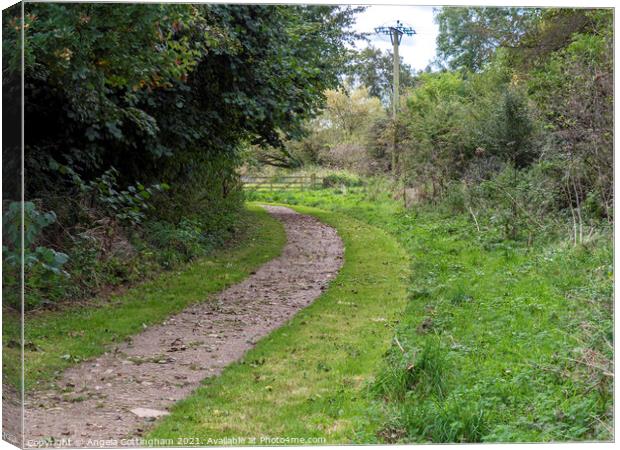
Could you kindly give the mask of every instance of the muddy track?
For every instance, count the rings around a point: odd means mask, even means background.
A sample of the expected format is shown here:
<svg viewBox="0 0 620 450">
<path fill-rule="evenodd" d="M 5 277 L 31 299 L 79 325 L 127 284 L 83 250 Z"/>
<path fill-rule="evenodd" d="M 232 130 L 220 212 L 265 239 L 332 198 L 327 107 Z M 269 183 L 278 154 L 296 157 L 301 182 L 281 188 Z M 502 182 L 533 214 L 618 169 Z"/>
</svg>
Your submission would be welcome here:
<svg viewBox="0 0 620 450">
<path fill-rule="evenodd" d="M 244 281 L 203 302 L 167 319 L 164 323 L 148 328 L 129 342 L 119 345 L 100 357 L 80 364 L 68 370 L 60 377 L 55 390 L 30 392 L 26 399 L 26 446 L 51 445 L 69 447 L 101 446 L 101 440 L 121 440 L 141 436 L 174 403 L 190 394 L 204 378 L 217 375 L 229 364 L 240 359 L 259 339 L 288 321 L 294 314 L 317 298 L 341 267 L 343 260 L 343 245 L 335 230 L 310 216 L 299 214 L 285 207 L 267 206 L 267 210 L 284 224 L 288 239 L 282 255 L 264 265 Z"/>
</svg>

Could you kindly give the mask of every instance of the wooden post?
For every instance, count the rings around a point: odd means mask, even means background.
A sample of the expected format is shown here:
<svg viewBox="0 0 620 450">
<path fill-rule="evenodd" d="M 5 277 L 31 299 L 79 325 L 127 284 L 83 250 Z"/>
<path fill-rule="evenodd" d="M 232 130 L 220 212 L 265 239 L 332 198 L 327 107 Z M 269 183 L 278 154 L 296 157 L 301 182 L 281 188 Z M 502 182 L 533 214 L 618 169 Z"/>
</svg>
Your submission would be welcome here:
<svg viewBox="0 0 620 450">
<path fill-rule="evenodd" d="M 316 175 L 317 174 L 313 173 L 311 175 L 311 189 L 314 189 L 316 186 Z"/>
</svg>

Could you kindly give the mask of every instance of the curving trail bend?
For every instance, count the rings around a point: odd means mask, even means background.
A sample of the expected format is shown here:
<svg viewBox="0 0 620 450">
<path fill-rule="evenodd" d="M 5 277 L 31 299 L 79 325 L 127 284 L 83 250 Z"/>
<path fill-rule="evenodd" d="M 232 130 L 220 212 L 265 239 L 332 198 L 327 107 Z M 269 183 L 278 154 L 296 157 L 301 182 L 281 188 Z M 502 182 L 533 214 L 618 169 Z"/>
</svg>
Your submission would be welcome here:
<svg viewBox="0 0 620 450">
<path fill-rule="evenodd" d="M 298 311 L 316 299 L 335 276 L 343 263 L 343 244 L 335 230 L 310 216 L 299 214 L 286 207 L 266 206 L 267 210 L 284 224 L 288 241 L 279 257 L 267 263 L 242 282 L 227 289 L 212 299 L 190 307 L 159 325 L 153 326 L 98 358 L 84 362 L 66 371 L 57 383 L 58 389 L 66 388 L 71 394 L 61 394 L 59 390 L 33 391 L 26 397 L 26 446 L 90 447 L 119 446 L 119 440 L 138 437 L 175 402 L 185 397 L 198 387 L 202 379 L 219 374 L 226 366 L 240 359 L 259 339 L 285 323 Z"/>
</svg>

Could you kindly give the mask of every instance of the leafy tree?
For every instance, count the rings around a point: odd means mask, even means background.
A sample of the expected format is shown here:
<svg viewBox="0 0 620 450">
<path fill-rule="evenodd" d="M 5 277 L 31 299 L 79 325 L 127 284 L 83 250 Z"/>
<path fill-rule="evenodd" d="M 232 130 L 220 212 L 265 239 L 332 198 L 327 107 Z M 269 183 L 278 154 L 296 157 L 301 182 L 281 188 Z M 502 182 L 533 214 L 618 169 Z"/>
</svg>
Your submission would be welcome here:
<svg viewBox="0 0 620 450">
<path fill-rule="evenodd" d="M 540 63 L 544 63 L 553 53 L 569 46 L 576 33 L 597 34 L 609 28 L 604 22 L 609 22 L 610 14 L 604 10 L 577 9 L 565 8 L 551 8 L 542 10 L 538 20 L 532 23 L 520 40 L 515 53 L 515 65 L 525 71 Z"/>
<path fill-rule="evenodd" d="M 166 179 L 175 188 L 179 183 L 196 182 L 202 167 L 210 167 L 209 161 L 220 160 L 224 179 L 229 179 L 240 162 L 238 147 L 244 142 L 275 146 L 281 145 L 282 139 L 301 135 L 305 119 L 318 113 L 325 100 L 323 91 L 339 84 L 338 76 L 346 58 L 346 44 L 357 37 L 350 29 L 356 9 L 327 6 L 126 5 L 41 3 L 27 5 L 26 36 L 26 122 L 41 125 L 29 130 L 26 146 L 26 167 L 29 174 L 28 195 L 47 192 L 51 186 L 63 190 L 58 172 L 50 169 L 50 160 L 70 166 L 88 181 L 113 166 L 119 170 L 119 181 L 128 184 L 139 178 L 150 183 Z M 14 21 L 5 23 L 6 31 L 16 33 Z M 19 67 L 9 67 L 8 72 L 18 73 Z"/>
<path fill-rule="evenodd" d="M 26 197 L 43 210 L 56 212 L 57 224 L 44 230 L 42 239 L 68 252 L 73 262 L 84 246 L 78 236 L 97 227 L 97 220 L 109 224 L 110 234 L 117 234 L 125 240 L 139 236 L 154 221 L 166 222 L 172 228 L 189 220 L 210 236 L 223 236 L 235 228 L 236 213 L 242 204 L 243 196 L 237 171 L 244 158 L 243 148 L 250 144 L 280 148 L 286 140 L 302 135 L 304 122 L 318 114 L 325 103 L 324 91 L 339 86 L 339 76 L 346 62 L 347 44 L 358 38 L 351 28 L 357 8 L 326 6 L 164 4 L 27 3 L 24 25 L 16 13 L 3 17 L 3 88 L 6 104 L 18 105 L 21 93 L 21 31 L 25 31 L 25 141 Z M 5 193 L 5 198 L 19 198 L 18 188 Z M 19 158 L 12 158 L 11 169 L 19 168 Z M 83 181 L 77 187 L 73 174 Z M 10 151 L 19 149 L 17 140 Z M 148 196 L 149 207 L 141 200 Z M 171 187 L 159 192 L 163 185 Z"/>
<path fill-rule="evenodd" d="M 521 38 L 537 19 L 540 15 L 540 10 L 532 8 L 462 7 L 446 7 L 436 11 L 435 20 L 439 26 L 439 34 L 437 38 L 437 49 L 439 61 L 446 64 L 450 69 L 467 69 L 471 71 L 479 71 L 490 61 L 496 49 L 501 46 L 508 47 L 513 47 L 519 44 Z"/>
<path fill-rule="evenodd" d="M 330 90 L 326 91 L 327 102 L 325 111 L 322 116 L 318 119 L 323 128 L 338 134 L 338 141 L 342 142 L 347 140 L 364 139 L 370 125 L 377 119 L 385 115 L 380 103 L 377 99 L 369 96 L 369 89 L 364 87 L 348 91 L 344 90 Z"/>
<path fill-rule="evenodd" d="M 548 158 L 558 165 L 558 182 L 562 184 L 569 205 L 574 206 L 580 216 L 581 204 L 588 204 L 594 214 L 611 219 L 613 212 L 613 13 L 609 10 L 579 11 L 583 15 L 584 31 L 571 34 L 570 39 L 560 39 L 565 44 L 550 54 L 546 48 L 539 53 L 542 57 L 530 69 L 528 88 L 530 97 L 537 105 L 540 119 L 548 132 Z M 545 14 L 541 32 L 555 28 L 564 29 L 565 14 L 550 14 Z"/>
<path fill-rule="evenodd" d="M 465 162 L 472 156 L 471 119 L 474 108 L 468 96 L 467 83 L 459 73 L 444 72 L 432 74 L 421 74 L 419 83 L 407 100 L 406 107 L 401 113 L 399 119 L 405 134 L 399 140 L 400 144 L 398 153 L 402 155 L 405 171 L 404 175 L 408 182 L 414 182 L 427 190 L 430 197 L 442 195 L 448 181 L 455 178 L 463 172 Z"/>
<path fill-rule="evenodd" d="M 479 127 L 479 138 L 478 142 L 489 154 L 497 156 L 506 161 L 516 168 L 523 168 L 531 164 L 537 155 L 537 149 L 533 141 L 535 133 L 535 127 L 533 115 L 524 92 L 516 87 L 507 87 L 501 95 L 498 104 L 492 109 L 488 120 L 482 121 Z"/>
<path fill-rule="evenodd" d="M 372 139 L 371 135 L 374 125 L 386 117 L 386 113 L 379 99 L 370 95 L 366 87 L 353 89 L 346 85 L 343 89 L 325 91 L 326 105 L 321 115 L 306 122 L 307 135 L 302 140 L 296 139 L 287 141 L 284 149 L 286 155 L 280 155 L 272 150 L 268 151 L 258 149 L 257 154 L 259 160 L 270 165 L 282 167 L 295 167 L 308 163 L 320 163 L 341 168 L 353 168 L 368 172 L 369 155 L 368 151 L 372 144 Z"/>
<path fill-rule="evenodd" d="M 367 88 L 370 95 L 379 98 L 386 107 L 390 104 L 393 90 L 393 56 L 390 51 L 384 52 L 374 47 L 370 46 L 353 53 L 348 72 L 349 84 L 363 86 Z M 414 86 L 415 78 L 412 67 L 405 63 L 401 56 L 400 67 L 400 84 L 402 88 L 408 88 Z"/>
</svg>

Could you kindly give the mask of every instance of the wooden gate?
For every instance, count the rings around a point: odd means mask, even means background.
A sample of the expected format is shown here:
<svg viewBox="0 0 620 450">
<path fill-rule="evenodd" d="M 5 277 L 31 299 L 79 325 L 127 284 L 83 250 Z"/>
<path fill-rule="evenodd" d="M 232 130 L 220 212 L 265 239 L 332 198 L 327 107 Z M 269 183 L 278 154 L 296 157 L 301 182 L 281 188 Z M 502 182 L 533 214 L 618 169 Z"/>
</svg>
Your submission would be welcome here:
<svg viewBox="0 0 620 450">
<path fill-rule="evenodd" d="M 314 189 L 322 187 L 322 178 L 316 176 L 316 174 L 309 174 L 311 175 L 293 176 L 243 176 L 242 179 L 244 189 L 256 191 L 271 191 L 292 190 L 301 191 L 310 189 Z"/>
</svg>

